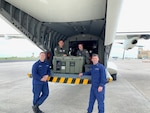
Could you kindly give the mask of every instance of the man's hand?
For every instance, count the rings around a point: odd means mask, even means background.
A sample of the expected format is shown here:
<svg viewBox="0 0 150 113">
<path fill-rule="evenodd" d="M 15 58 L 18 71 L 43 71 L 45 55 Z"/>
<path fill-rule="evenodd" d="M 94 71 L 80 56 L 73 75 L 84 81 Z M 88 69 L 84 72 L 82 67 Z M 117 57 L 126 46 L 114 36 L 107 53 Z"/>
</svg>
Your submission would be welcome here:
<svg viewBox="0 0 150 113">
<path fill-rule="evenodd" d="M 83 73 L 79 73 L 79 77 L 83 76 Z"/>
<path fill-rule="evenodd" d="M 101 92 L 103 89 L 103 87 L 99 86 L 98 88 L 98 92 Z"/>
<path fill-rule="evenodd" d="M 42 81 L 45 82 L 48 80 L 48 75 L 47 75 L 43 76 L 44 77 L 40 80 Z"/>
</svg>

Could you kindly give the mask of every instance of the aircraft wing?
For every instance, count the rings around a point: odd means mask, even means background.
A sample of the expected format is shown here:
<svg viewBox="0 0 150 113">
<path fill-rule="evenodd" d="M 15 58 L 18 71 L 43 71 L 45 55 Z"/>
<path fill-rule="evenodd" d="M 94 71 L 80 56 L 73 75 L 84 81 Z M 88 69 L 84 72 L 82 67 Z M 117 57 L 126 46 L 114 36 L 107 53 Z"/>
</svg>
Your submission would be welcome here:
<svg viewBox="0 0 150 113">
<path fill-rule="evenodd" d="M 26 37 L 21 34 L 0 34 L 0 38 L 10 39 L 15 38 L 24 38 Z"/>
<path fill-rule="evenodd" d="M 129 32 L 131 31 L 127 32 L 117 32 L 116 34 L 116 38 L 114 39 L 129 39 L 135 37 L 143 38 L 146 39 L 150 39 L 150 31 L 134 32 Z"/>
<path fill-rule="evenodd" d="M 150 32 L 146 31 L 142 31 L 144 32 L 117 32 L 116 35 L 115 39 L 118 40 L 124 40 L 124 42 L 119 43 L 122 44 L 123 44 L 125 50 L 127 50 L 131 49 L 136 46 L 137 43 L 139 39 L 147 39 L 145 40 L 150 39 Z"/>
</svg>

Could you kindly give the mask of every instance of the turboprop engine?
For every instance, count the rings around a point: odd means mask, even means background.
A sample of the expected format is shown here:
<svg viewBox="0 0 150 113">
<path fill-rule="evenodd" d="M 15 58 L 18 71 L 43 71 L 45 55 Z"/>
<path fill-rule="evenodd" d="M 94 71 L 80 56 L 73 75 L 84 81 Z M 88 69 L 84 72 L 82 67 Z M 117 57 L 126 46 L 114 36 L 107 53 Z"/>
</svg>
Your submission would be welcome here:
<svg viewBox="0 0 150 113">
<path fill-rule="evenodd" d="M 127 50 L 131 49 L 136 46 L 136 45 L 138 41 L 139 37 L 132 37 L 134 38 L 127 39 L 125 40 L 124 45 L 124 49 Z"/>
</svg>

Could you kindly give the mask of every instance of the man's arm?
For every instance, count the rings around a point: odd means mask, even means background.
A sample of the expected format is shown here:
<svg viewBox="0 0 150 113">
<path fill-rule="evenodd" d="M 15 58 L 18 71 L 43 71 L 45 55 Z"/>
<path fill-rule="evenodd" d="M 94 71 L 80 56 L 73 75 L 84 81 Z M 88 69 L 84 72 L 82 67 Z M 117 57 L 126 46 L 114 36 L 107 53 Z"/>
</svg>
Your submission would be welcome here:
<svg viewBox="0 0 150 113">
<path fill-rule="evenodd" d="M 79 77 L 86 75 L 90 75 L 89 76 L 91 75 L 91 71 L 87 71 L 89 72 L 79 73 Z"/>
<path fill-rule="evenodd" d="M 90 62 L 90 57 L 89 53 L 85 48 L 84 50 L 85 60 L 88 65 Z"/>
<path fill-rule="evenodd" d="M 86 58 L 90 59 L 88 58 L 90 58 L 89 53 L 85 48 L 85 52 L 84 50 Z"/>
<path fill-rule="evenodd" d="M 100 81 L 99 86 L 103 87 L 105 85 L 107 81 L 106 76 L 106 70 L 104 66 L 101 66 L 100 71 Z"/>
<path fill-rule="evenodd" d="M 65 46 L 64 48 L 65 52 L 63 56 L 68 56 L 69 55 L 69 51 Z"/>
<path fill-rule="evenodd" d="M 47 75 L 49 75 L 50 77 L 51 73 L 50 66 L 49 64 L 47 71 Z M 47 62 L 47 64 L 48 64 L 48 63 Z"/>
<path fill-rule="evenodd" d="M 76 56 L 79 56 L 79 50 L 77 50 Z"/>
<path fill-rule="evenodd" d="M 47 74 L 42 77 L 41 81 L 45 82 L 49 80 L 48 79 L 51 74 L 50 68 L 49 67 L 51 66 L 48 66 L 47 69 Z"/>
<path fill-rule="evenodd" d="M 35 63 L 32 67 L 32 75 L 33 79 L 35 79 L 39 81 L 41 81 L 41 77 L 42 78 L 37 72 L 37 65 Z"/>
<path fill-rule="evenodd" d="M 87 71 L 89 72 L 84 72 L 83 75 L 87 75 L 91 76 L 91 71 Z"/>
<path fill-rule="evenodd" d="M 58 56 L 58 53 L 57 46 L 54 50 L 54 56 Z"/>
</svg>

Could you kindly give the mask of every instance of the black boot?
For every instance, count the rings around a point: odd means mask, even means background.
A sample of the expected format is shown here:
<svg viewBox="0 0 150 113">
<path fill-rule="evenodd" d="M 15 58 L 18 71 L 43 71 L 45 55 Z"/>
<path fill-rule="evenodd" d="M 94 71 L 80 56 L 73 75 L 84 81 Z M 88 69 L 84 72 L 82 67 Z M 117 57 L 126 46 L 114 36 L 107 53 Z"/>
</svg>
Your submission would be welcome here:
<svg viewBox="0 0 150 113">
<path fill-rule="evenodd" d="M 40 110 L 38 105 L 34 105 L 33 107 L 32 105 L 32 108 L 34 112 L 35 113 L 44 113 L 44 112 Z"/>
<path fill-rule="evenodd" d="M 39 109 L 39 106 L 38 108 L 38 113 L 45 113 Z"/>
<path fill-rule="evenodd" d="M 35 106 L 32 106 L 32 108 L 34 112 L 34 113 L 38 113 L 39 111 L 39 109 L 37 105 L 33 105 Z"/>
</svg>

